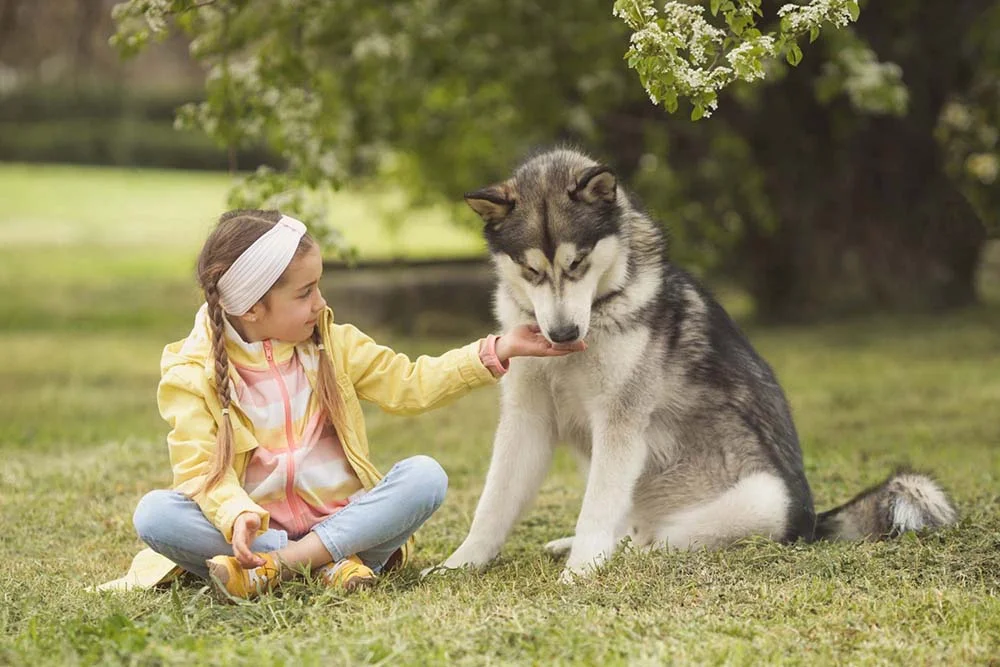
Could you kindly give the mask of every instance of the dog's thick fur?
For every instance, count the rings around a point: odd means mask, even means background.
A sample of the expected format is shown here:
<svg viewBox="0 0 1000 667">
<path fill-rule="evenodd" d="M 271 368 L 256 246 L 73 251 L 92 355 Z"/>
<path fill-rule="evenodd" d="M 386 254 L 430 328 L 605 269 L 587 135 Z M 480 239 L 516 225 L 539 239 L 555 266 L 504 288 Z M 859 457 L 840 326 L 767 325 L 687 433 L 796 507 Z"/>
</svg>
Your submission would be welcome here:
<svg viewBox="0 0 1000 667">
<path fill-rule="evenodd" d="M 899 473 L 842 506 L 816 516 L 798 439 L 786 399 L 773 373 L 724 310 L 695 279 L 668 261 L 664 233 L 632 202 L 609 169 L 572 150 L 554 150 L 529 159 L 505 182 L 465 196 L 485 222 L 485 234 L 497 271 L 496 309 L 503 331 L 520 324 L 536 324 L 554 344 L 586 339 L 588 350 L 560 358 L 516 359 L 502 382 L 502 410 L 489 471 L 468 537 L 441 567 L 483 566 L 496 556 L 520 514 L 531 503 L 545 475 L 556 442 L 566 442 L 579 456 L 587 484 L 574 536 L 548 544 L 552 552 L 570 552 L 563 577 L 568 580 L 603 563 L 626 535 L 639 547 L 717 548 L 754 534 L 784 541 L 803 539 L 877 539 L 907 530 L 948 525 L 955 521 L 955 510 L 937 484 L 923 474 Z"/>
</svg>

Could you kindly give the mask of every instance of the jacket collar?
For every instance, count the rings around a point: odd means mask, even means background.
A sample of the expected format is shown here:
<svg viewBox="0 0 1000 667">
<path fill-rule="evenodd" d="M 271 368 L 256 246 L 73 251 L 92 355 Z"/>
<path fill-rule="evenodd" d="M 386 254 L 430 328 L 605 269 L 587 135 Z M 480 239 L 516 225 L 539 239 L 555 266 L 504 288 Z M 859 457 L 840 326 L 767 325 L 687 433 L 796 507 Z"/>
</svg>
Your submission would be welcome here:
<svg viewBox="0 0 1000 667">
<path fill-rule="evenodd" d="M 207 304 L 202 304 L 196 314 L 192 328 L 187 337 L 166 347 L 161 358 L 161 374 L 176 365 L 199 364 L 210 382 L 214 385 L 215 366 Z M 225 324 L 226 336 L 226 348 L 232 362 L 249 367 L 262 368 L 267 366 L 263 342 L 247 343 L 227 320 Z M 309 341 L 297 345 L 282 341 L 270 340 L 275 362 L 287 361 L 296 351 L 312 382 L 318 367 L 318 349 Z M 324 341 L 329 348 L 329 331 L 334 319 L 333 310 L 328 307 L 321 313 L 318 323 Z"/>
</svg>

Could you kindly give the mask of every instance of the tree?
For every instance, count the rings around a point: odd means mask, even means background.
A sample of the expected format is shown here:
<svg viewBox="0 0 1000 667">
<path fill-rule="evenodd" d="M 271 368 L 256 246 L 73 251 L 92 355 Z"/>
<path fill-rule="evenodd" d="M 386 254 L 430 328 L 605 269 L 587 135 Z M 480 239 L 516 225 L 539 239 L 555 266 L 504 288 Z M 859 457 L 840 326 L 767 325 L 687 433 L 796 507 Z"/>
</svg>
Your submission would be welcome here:
<svg viewBox="0 0 1000 667">
<path fill-rule="evenodd" d="M 801 7 L 749 0 L 665 3 L 660 11 L 650 2 L 556 1 L 415 0 L 386 4 L 361 1 L 133 0 L 117 6 L 118 45 L 128 53 L 174 25 L 189 34 L 192 54 L 208 66 L 206 102 L 182 109 L 180 124 L 201 128 L 229 147 L 264 140 L 287 159 L 287 170 L 258 170 L 233 197 L 234 205 L 269 202 L 323 221 L 318 192 L 328 185 L 392 179 L 407 186 L 416 201 L 459 201 L 461 192 L 502 177 L 530 147 L 562 140 L 577 142 L 608 159 L 674 230 L 677 253 L 703 267 L 744 275 L 765 317 L 803 317 L 843 306 L 901 307 L 955 305 L 974 299 L 972 275 L 981 248 L 997 162 L 995 101 L 1000 58 L 985 26 L 1000 27 L 998 2 L 958 0 L 954 3 L 862 3 L 860 21 L 848 28 L 859 7 L 847 0 L 816 0 Z"/>
</svg>

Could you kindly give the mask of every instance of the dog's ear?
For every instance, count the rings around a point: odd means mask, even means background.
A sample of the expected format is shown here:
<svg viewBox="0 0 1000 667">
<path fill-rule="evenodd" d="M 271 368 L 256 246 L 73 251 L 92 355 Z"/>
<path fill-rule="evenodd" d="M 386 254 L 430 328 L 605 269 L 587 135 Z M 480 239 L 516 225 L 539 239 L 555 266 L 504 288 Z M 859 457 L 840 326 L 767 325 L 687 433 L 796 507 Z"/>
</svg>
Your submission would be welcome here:
<svg viewBox="0 0 1000 667">
<path fill-rule="evenodd" d="M 514 208 L 516 202 L 512 183 L 508 181 L 503 183 L 487 187 L 464 195 L 464 199 L 473 210 L 480 215 L 487 224 L 495 226 L 504 220 Z"/>
<path fill-rule="evenodd" d="M 577 175 L 575 184 L 569 188 L 569 195 L 572 199 L 589 203 L 593 203 L 598 201 L 613 202 L 616 198 L 617 178 L 608 166 L 597 165 L 586 169 Z"/>
</svg>

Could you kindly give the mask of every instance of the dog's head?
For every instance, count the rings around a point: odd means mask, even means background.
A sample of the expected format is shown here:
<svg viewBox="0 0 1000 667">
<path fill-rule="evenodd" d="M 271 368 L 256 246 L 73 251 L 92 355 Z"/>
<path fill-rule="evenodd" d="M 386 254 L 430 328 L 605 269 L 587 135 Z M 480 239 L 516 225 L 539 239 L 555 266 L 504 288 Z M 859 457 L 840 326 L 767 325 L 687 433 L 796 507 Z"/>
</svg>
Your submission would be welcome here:
<svg viewBox="0 0 1000 667">
<path fill-rule="evenodd" d="M 624 282 L 627 264 L 626 250 L 619 234 L 622 204 L 616 177 L 610 169 L 579 153 L 568 150 L 555 150 L 532 158 L 517 169 L 509 180 L 465 195 L 465 200 L 485 221 L 485 236 L 502 280 L 509 286 L 511 295 L 523 309 L 532 312 L 544 335 L 553 343 L 569 343 L 582 339 L 589 331 L 593 301 L 619 288 Z"/>
</svg>

